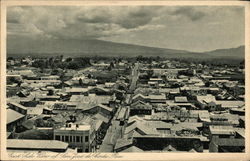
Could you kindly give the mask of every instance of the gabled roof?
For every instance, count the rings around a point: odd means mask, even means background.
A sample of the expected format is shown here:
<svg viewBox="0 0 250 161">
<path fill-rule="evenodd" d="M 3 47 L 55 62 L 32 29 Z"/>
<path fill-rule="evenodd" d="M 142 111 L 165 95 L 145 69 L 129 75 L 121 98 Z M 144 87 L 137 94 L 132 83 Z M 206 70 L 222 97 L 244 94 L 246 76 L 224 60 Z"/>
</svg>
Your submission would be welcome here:
<svg viewBox="0 0 250 161">
<path fill-rule="evenodd" d="M 139 104 L 145 104 L 143 105 L 147 104 L 145 102 L 141 100 L 138 100 L 136 101 L 132 103 L 131 102 L 131 106 L 135 106 Z"/>
<path fill-rule="evenodd" d="M 141 97 L 145 99 L 148 97 L 146 96 L 145 96 L 139 93 L 140 94 L 136 94 L 136 95 L 132 97 L 132 100 L 136 99 L 137 97 Z"/>
<path fill-rule="evenodd" d="M 137 123 L 135 122 L 125 128 L 125 132 L 124 133 L 126 134 L 130 132 L 136 128 L 137 127 Z"/>
<path fill-rule="evenodd" d="M 24 117 L 25 115 L 22 114 L 15 111 L 11 109 L 7 109 L 7 122 L 6 123 L 8 124 L 20 119 Z"/>
<path fill-rule="evenodd" d="M 96 89 L 101 90 L 105 92 L 110 92 L 110 89 L 109 89 L 99 86 L 91 88 L 94 89 Z"/>
<path fill-rule="evenodd" d="M 130 105 L 130 109 L 152 109 L 152 106 L 149 104 L 139 100 L 140 101 L 137 101 L 133 103 Z"/>
<path fill-rule="evenodd" d="M 196 150 L 192 148 L 192 149 L 187 152 L 192 152 L 196 153 L 197 151 Z"/>
<path fill-rule="evenodd" d="M 210 94 L 203 96 L 196 96 L 198 101 L 202 103 L 206 103 L 207 104 L 211 102 L 216 102 L 215 96 L 214 96 Z"/>
<path fill-rule="evenodd" d="M 148 125 L 146 121 L 137 121 L 131 124 L 132 125 L 127 126 L 125 130 L 125 134 L 129 133 L 130 131 L 135 130 L 142 135 L 157 135 L 159 134 L 156 129 L 149 124 Z"/>
<path fill-rule="evenodd" d="M 124 153 L 135 152 L 139 153 L 137 152 L 145 152 L 143 150 L 135 146 L 131 146 L 131 147 L 125 149 L 119 152 Z"/>
<path fill-rule="evenodd" d="M 99 104 L 95 107 L 101 107 L 101 108 L 106 110 L 110 112 L 114 111 L 113 110 L 113 109 L 109 107 L 102 104 Z"/>
<path fill-rule="evenodd" d="M 163 151 L 176 151 L 176 147 L 175 149 L 170 143 L 168 146 L 163 149 Z"/>
<path fill-rule="evenodd" d="M 24 106 L 18 103 L 14 102 L 9 102 L 8 104 L 15 106 L 24 110 L 26 110 L 28 109 Z"/>
<path fill-rule="evenodd" d="M 133 144 L 133 139 L 128 139 L 120 138 L 122 139 L 118 139 L 115 145 L 115 148 L 113 149 L 118 149 L 123 147 L 128 146 Z"/>
<path fill-rule="evenodd" d="M 142 121 L 144 119 L 136 115 L 133 116 L 129 117 L 128 123 L 131 123 L 135 121 Z"/>
</svg>

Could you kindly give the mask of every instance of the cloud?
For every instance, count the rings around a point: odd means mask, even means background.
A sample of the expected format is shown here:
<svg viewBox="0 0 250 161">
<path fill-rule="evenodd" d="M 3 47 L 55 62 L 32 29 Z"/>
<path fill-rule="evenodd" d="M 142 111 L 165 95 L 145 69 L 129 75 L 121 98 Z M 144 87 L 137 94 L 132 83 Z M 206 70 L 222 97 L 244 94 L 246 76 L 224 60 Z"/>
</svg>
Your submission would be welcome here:
<svg viewBox="0 0 250 161">
<path fill-rule="evenodd" d="M 13 34 L 22 34 L 30 32 L 29 34 L 34 35 L 39 35 L 43 34 L 48 35 L 55 38 L 71 38 L 78 39 L 95 38 L 115 35 L 143 29 L 149 29 L 149 25 L 152 19 L 157 15 L 152 7 L 143 7 L 139 6 L 135 7 L 122 6 L 114 7 L 106 7 L 102 6 L 98 7 L 43 7 L 37 6 L 35 7 L 9 7 L 7 15 L 7 22 L 10 30 L 14 28 L 16 29 L 8 32 L 8 33 Z M 18 27 L 22 33 L 17 32 Z M 151 31 L 153 28 L 151 23 L 151 25 Z M 144 28 L 141 26 L 145 26 Z"/>
<path fill-rule="evenodd" d="M 114 22 L 127 29 L 136 28 L 140 26 L 143 26 L 149 23 L 150 23 L 153 18 L 153 17 L 157 16 L 156 12 L 152 9 L 154 8 L 142 7 L 135 7 L 131 8 L 128 8 L 124 10 L 127 12 L 123 12 L 125 13 L 118 16 L 116 16 Z"/>
<path fill-rule="evenodd" d="M 108 37 L 142 31 L 154 30 L 156 31 L 162 29 L 167 26 L 169 21 L 182 21 L 184 19 L 191 21 L 197 21 L 201 20 L 211 13 L 212 9 L 218 13 L 219 13 L 218 7 L 216 10 L 208 7 L 196 7 L 188 6 L 184 7 L 162 6 L 87 6 L 62 6 L 58 7 L 54 6 L 30 6 L 26 7 L 7 7 L 7 22 L 8 34 L 17 35 L 45 36 L 51 38 L 76 39 L 93 39 L 104 37 Z M 240 12 L 240 9 L 235 9 L 235 12 Z M 229 8 L 229 12 L 231 12 Z"/>
<path fill-rule="evenodd" d="M 196 21 L 201 19 L 206 16 L 205 12 L 198 10 L 197 10 L 193 7 L 180 7 L 170 13 L 173 15 L 178 16 L 182 16 L 187 18 L 191 20 L 192 21 Z"/>
<path fill-rule="evenodd" d="M 19 23 L 20 18 L 24 11 L 23 10 L 21 7 L 10 7 L 9 9 L 8 7 L 7 14 L 7 23 Z"/>
</svg>

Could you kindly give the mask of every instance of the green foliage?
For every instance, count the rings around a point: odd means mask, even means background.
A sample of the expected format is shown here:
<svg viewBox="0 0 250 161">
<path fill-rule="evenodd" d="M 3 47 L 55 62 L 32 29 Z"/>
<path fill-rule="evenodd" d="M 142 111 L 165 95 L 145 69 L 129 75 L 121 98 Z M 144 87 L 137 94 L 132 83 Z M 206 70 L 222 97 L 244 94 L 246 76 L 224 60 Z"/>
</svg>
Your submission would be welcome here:
<svg viewBox="0 0 250 161">
<path fill-rule="evenodd" d="M 82 57 L 71 59 L 73 58 L 67 58 L 63 63 L 62 61 L 63 57 L 62 56 L 58 57 L 59 56 L 55 57 L 51 57 L 46 59 L 39 59 L 35 60 L 35 62 L 31 65 L 34 67 L 42 69 L 49 68 L 56 69 L 54 68 L 69 69 L 77 69 L 84 68 L 90 66 L 90 59 L 88 58 L 82 58 Z"/>
<path fill-rule="evenodd" d="M 46 121 L 41 118 L 37 119 L 35 122 L 35 126 L 38 127 L 53 127 L 54 126 L 52 122 Z"/>
</svg>

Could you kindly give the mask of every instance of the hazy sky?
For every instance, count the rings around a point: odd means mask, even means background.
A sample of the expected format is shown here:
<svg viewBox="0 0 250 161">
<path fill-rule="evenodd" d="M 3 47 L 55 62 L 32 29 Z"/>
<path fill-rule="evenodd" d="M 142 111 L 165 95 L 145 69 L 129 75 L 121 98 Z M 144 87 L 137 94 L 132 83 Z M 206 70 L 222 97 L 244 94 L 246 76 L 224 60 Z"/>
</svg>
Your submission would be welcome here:
<svg viewBox="0 0 250 161">
<path fill-rule="evenodd" d="M 116 42 L 135 44 L 150 46 L 193 51 L 203 51 L 212 50 L 220 48 L 229 48 L 244 45 L 244 8 L 239 6 L 180 6 L 132 6 L 134 7 L 122 6 L 70 7 L 55 7 L 38 6 L 34 7 L 8 7 L 7 12 L 7 35 L 15 37 L 32 37 L 36 39 L 95 39 L 106 40 Z"/>
</svg>

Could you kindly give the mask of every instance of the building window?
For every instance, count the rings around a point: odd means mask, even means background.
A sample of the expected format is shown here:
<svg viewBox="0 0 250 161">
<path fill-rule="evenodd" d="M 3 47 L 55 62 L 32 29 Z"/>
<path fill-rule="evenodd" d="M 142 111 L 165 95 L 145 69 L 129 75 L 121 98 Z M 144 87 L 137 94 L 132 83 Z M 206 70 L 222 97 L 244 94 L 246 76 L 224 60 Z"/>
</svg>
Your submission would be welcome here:
<svg viewBox="0 0 250 161">
<path fill-rule="evenodd" d="M 80 136 L 80 142 L 83 142 L 83 138 L 84 137 Z"/>
<path fill-rule="evenodd" d="M 65 142 L 69 142 L 69 136 L 65 136 Z"/>
<path fill-rule="evenodd" d="M 62 141 L 64 141 L 64 136 L 62 136 Z"/>
<path fill-rule="evenodd" d="M 55 138 L 55 140 L 60 140 L 60 135 L 56 135 Z"/>
<path fill-rule="evenodd" d="M 89 149 L 87 148 L 86 147 L 85 152 L 89 152 Z"/>
<path fill-rule="evenodd" d="M 80 136 L 76 136 L 76 142 L 80 142 Z"/>
<path fill-rule="evenodd" d="M 72 136 L 69 137 L 69 142 L 72 142 Z"/>
<path fill-rule="evenodd" d="M 87 136 L 85 136 L 85 142 L 88 142 L 89 141 L 89 137 Z"/>
</svg>

